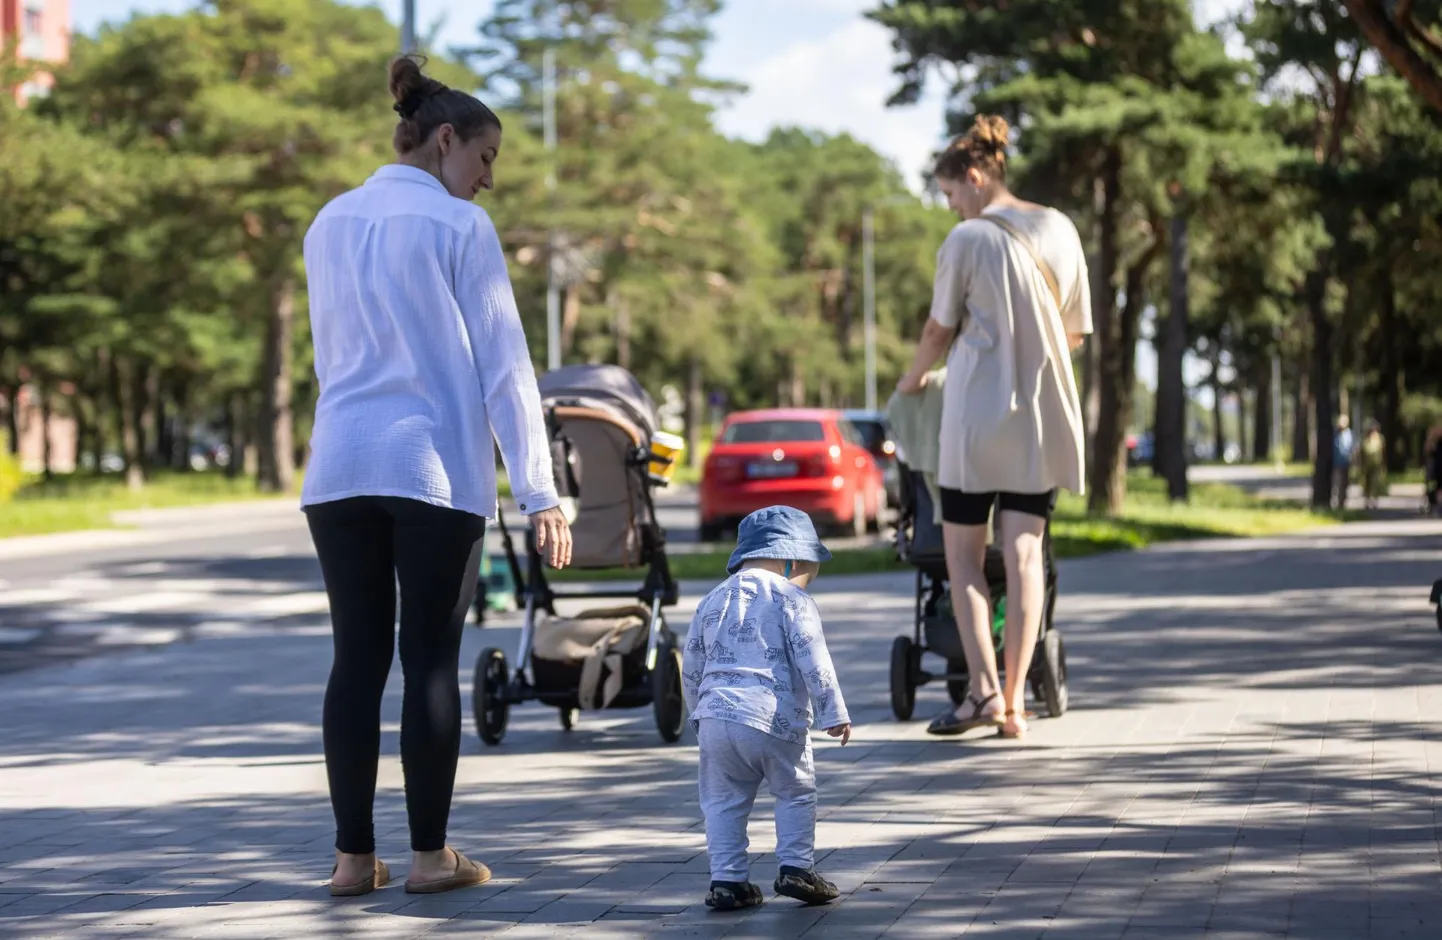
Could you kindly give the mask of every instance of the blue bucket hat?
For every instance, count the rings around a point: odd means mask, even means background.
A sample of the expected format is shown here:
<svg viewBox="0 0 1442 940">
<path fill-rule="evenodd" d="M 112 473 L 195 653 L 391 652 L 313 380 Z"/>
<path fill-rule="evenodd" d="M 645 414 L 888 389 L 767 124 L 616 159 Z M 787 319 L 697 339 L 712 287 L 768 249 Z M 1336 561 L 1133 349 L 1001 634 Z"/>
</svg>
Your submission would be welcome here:
<svg viewBox="0 0 1442 940">
<path fill-rule="evenodd" d="M 728 563 L 728 574 L 735 574 L 747 560 L 764 559 L 823 563 L 831 559 L 832 555 L 820 541 L 810 518 L 807 514 L 788 506 L 772 506 L 752 513 L 743 519 L 738 528 L 738 544 Z"/>
</svg>

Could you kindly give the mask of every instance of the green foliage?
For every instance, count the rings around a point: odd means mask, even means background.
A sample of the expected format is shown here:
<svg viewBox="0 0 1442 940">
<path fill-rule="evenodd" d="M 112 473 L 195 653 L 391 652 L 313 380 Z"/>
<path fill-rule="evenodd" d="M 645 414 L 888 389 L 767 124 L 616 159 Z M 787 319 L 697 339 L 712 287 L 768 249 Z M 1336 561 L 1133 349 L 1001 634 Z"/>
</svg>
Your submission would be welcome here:
<svg viewBox="0 0 1442 940">
<path fill-rule="evenodd" d="M 1119 511 L 1127 482 L 1117 458 L 1129 415 L 1152 410 L 1135 388 L 1130 343 L 1145 308 L 1166 306 L 1168 222 L 1186 217 L 1191 237 L 1190 343 L 1236 370 L 1235 389 L 1247 387 L 1279 350 L 1290 392 L 1316 346 L 1305 302 L 1320 273 L 1323 312 L 1335 328 L 1340 375 L 1328 383 L 1403 419 L 1402 396 L 1442 396 L 1442 138 L 1437 119 L 1398 78 L 1358 70 L 1366 45 L 1336 0 L 1258 2 L 1239 20 L 1254 59 L 1230 57 L 1222 35 L 1196 27 L 1188 0 L 1011 0 L 1006 4 L 881 0 L 871 16 L 894 33 L 900 103 L 944 75 L 950 128 L 961 131 L 978 110 L 1002 111 L 1018 129 L 1012 178 L 1022 195 L 1066 209 L 1088 242 L 1101 356 L 1089 373 L 1103 411 L 1099 507 Z M 47 389 L 54 409 L 81 422 L 87 456 L 119 452 L 137 473 L 183 464 L 191 425 L 209 425 L 281 478 L 278 428 L 296 418 L 301 452 L 314 399 L 300 245 L 318 207 L 393 158 L 385 66 L 400 37 L 380 11 L 330 0 L 218 0 L 177 15 L 138 16 L 77 39 L 52 95 L 24 111 L 0 100 L 0 396 L 27 382 Z M 875 215 L 877 348 L 882 396 L 907 363 L 928 307 L 936 248 L 956 219 L 914 197 L 891 164 L 856 139 L 784 127 L 754 146 L 717 133 L 712 108 L 736 87 L 700 72 L 717 0 L 497 0 L 472 49 L 430 61 L 429 71 L 500 106 L 506 130 L 496 189 L 484 202 L 500 230 L 535 360 L 544 362 L 546 290 L 553 232 L 561 290 L 565 361 L 620 361 L 657 393 L 666 384 L 685 388 L 695 426 L 706 392 L 722 390 L 733 408 L 787 404 L 858 405 L 863 399 L 862 218 Z M 548 48 L 557 58 L 557 151 L 541 144 L 541 62 Z"/>
</svg>

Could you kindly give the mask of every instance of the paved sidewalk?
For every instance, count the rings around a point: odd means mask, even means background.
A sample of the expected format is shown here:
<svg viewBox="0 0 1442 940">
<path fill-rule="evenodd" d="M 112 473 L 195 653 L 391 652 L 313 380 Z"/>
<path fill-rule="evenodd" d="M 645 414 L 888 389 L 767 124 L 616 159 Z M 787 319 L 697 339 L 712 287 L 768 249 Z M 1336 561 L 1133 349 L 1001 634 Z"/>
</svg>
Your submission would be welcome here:
<svg viewBox="0 0 1442 940">
<path fill-rule="evenodd" d="M 1064 563 L 1058 624 L 1067 638 L 1074 710 L 1061 720 L 1036 720 L 1028 742 L 928 739 L 922 720 L 900 725 L 888 715 L 886 656 L 892 637 L 910 624 L 910 578 L 821 579 L 818 597 L 858 731 L 849 747 L 818 739 L 821 868 L 847 892 L 837 905 L 809 910 L 779 899 L 745 915 L 711 915 L 700 904 L 708 879 L 694 781 L 694 744 L 660 745 L 647 710 L 592 717 L 565 734 L 550 709 L 519 708 L 504 746 L 484 751 L 467 726 L 452 822 L 453 843 L 496 869 L 493 885 L 421 900 L 392 887 L 360 899 L 335 901 L 324 894 L 332 836 L 317 723 L 330 646 L 323 620 L 257 626 L 156 649 L 0 677 L 0 937 L 17 938 L 587 937 L 1054 938 L 1233 937 L 1378 938 L 1442 936 L 1442 876 L 1435 805 L 1442 759 L 1442 641 L 1425 598 L 1442 569 L 1442 523 L 1367 523 L 1284 540 L 1199 544 Z M 403 878 L 406 842 L 396 754 L 399 698 L 389 694 L 378 821 L 383 854 Z M 768 886 L 775 872 L 766 798 L 753 818 L 754 879 Z M 514 628 L 469 629 L 462 669 L 490 642 L 513 649 Z M 922 689 L 919 720 L 942 708 L 943 690 Z"/>
</svg>

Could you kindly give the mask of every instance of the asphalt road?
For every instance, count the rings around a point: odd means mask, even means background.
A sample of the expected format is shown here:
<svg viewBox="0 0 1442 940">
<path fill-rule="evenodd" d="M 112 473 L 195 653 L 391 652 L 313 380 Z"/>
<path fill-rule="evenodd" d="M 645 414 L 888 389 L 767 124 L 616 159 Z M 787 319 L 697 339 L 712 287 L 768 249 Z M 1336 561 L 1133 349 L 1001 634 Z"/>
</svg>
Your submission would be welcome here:
<svg viewBox="0 0 1442 940">
<path fill-rule="evenodd" d="M 134 528 L 0 541 L 0 674 L 142 645 L 157 646 L 213 634 L 267 628 L 297 627 L 323 620 L 327 608 L 320 574 L 303 515 L 291 501 L 131 513 L 122 520 Z M 657 511 L 675 553 L 696 550 L 697 509 L 694 493 L 685 490 L 660 494 Z M 494 528 L 487 534 L 493 556 L 502 552 L 499 534 Z M 507 516 L 518 536 L 524 519 L 512 506 Z"/>
<path fill-rule="evenodd" d="M 0 540 L 0 674 L 103 653 L 259 628 L 296 628 L 324 621 L 326 606 L 320 574 L 302 514 L 291 501 L 132 513 L 123 520 L 134 528 L 29 539 Z M 1272 498 L 1306 500 L 1307 480 L 1281 477 L 1263 467 L 1199 467 L 1192 470 L 1193 481 L 1226 481 Z M 698 510 L 694 490 L 680 489 L 659 494 L 657 509 L 674 554 L 700 549 L 697 539 Z M 1386 508 L 1396 515 L 1412 512 L 1420 496 L 1396 495 Z M 492 555 L 500 555 L 500 539 L 493 527 L 489 535 Z M 512 507 L 507 517 L 519 526 L 522 517 Z"/>
</svg>

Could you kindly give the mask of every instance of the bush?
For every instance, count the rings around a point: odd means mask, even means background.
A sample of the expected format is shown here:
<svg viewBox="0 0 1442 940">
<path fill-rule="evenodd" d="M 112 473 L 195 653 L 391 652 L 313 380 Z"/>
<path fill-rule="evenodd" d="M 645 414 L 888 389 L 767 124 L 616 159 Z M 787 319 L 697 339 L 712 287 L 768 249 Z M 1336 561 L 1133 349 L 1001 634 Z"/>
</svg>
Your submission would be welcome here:
<svg viewBox="0 0 1442 940">
<path fill-rule="evenodd" d="M 0 449 L 0 505 L 9 502 L 20 488 L 24 481 L 24 475 L 18 460 L 5 449 Z"/>
</svg>

